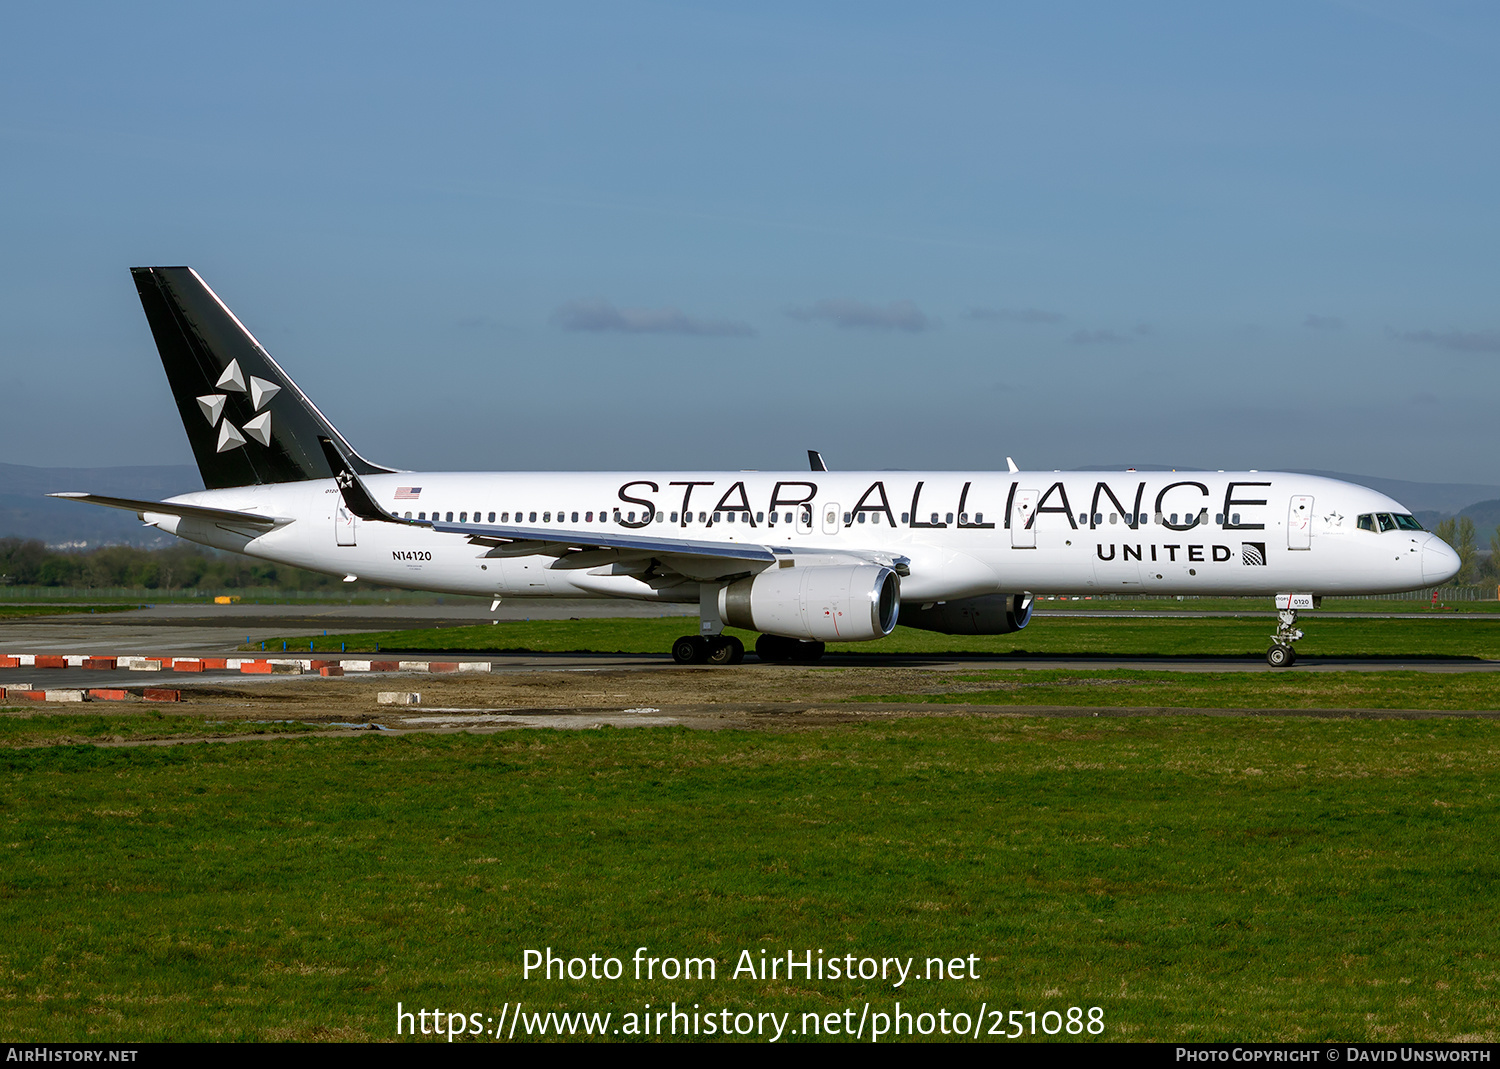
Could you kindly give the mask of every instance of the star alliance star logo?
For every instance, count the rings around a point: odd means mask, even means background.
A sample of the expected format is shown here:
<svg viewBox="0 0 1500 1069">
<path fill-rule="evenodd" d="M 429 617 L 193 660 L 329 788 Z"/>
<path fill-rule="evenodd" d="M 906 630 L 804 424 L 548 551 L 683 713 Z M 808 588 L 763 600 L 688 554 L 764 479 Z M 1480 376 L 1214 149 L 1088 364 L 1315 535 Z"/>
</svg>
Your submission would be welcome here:
<svg viewBox="0 0 1500 1069">
<path fill-rule="evenodd" d="M 244 446 L 248 437 L 267 447 L 271 444 L 271 412 L 262 410 L 282 388 L 257 376 L 249 376 L 248 385 L 237 360 L 233 360 L 215 384 L 219 388 L 248 394 L 257 414 L 240 428 L 236 428 L 229 420 L 221 418 L 227 397 L 227 393 L 215 393 L 197 397 L 198 404 L 212 427 L 218 427 L 219 433 L 216 452 L 221 453 Z"/>
</svg>

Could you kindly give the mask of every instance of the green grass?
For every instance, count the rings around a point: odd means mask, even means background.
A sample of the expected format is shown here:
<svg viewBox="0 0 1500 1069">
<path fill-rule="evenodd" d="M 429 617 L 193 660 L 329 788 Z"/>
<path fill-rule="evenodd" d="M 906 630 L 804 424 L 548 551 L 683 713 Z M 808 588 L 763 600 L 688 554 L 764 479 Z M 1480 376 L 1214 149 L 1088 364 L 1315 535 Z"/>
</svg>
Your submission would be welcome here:
<svg viewBox="0 0 1500 1069">
<path fill-rule="evenodd" d="M 1120 611 L 1160 612 L 1164 611 L 1234 613 L 1264 613 L 1275 609 L 1271 597 L 1186 597 L 1182 598 L 1088 597 L 1059 596 L 1055 601 L 1041 596 L 1035 603 L 1037 612 Z M 1491 614 L 1500 613 L 1500 600 L 1472 601 L 1448 601 L 1440 598 L 1437 610 L 1428 599 L 1387 600 L 1382 598 L 1324 597 L 1317 612 L 1386 613 L 1468 613 Z"/>
<path fill-rule="evenodd" d="M 1499 724 L 1488 720 L 1368 721 L 1184 718 L 1056 720 L 962 717 L 889 721 L 779 734 L 665 729 L 326 740 L 115 750 L 86 747 L 0 751 L 0 1033 L 12 1041 L 391 1038 L 396 1004 L 491 1015 L 518 999 L 534 1010 L 636 1011 L 671 1003 L 756 1012 L 861 1010 L 934 1010 L 1104 1008 L 1107 1040 L 1450 1040 L 1500 1037 L 1496 960 Z M 908 983 L 728 979 L 741 950 L 978 959 L 979 980 Z M 522 980 L 523 950 L 629 958 L 639 945 L 660 956 L 714 956 L 717 982 Z"/>
<path fill-rule="evenodd" d="M 221 721 L 207 720 L 201 715 L 173 714 L 154 709 L 102 714 L 76 714 L 0 708 L 0 747 L 10 747 L 170 738 L 177 736 L 208 736 L 296 733 L 318 730 L 317 726 L 294 721 L 278 720 L 259 722 L 239 720 Z"/>
<path fill-rule="evenodd" d="M 1364 709 L 1457 711 L 1500 710 L 1500 674 L 1489 672 L 1434 673 L 1430 672 L 1168 672 L 1112 669 L 1103 671 L 1002 670 L 947 675 L 934 679 L 932 690 L 918 693 L 857 696 L 852 701 L 1025 706 L 1050 705 L 1136 708 L 1147 707 L 1226 709 Z"/>
<path fill-rule="evenodd" d="M 130 611 L 137 608 L 135 604 L 0 604 L 0 619 L 18 618 L 49 615 L 87 613 L 112 613 Z"/>
<path fill-rule="evenodd" d="M 1090 654 L 1176 656 L 1264 656 L 1274 627 L 1272 619 L 1196 618 L 1104 619 L 1038 617 L 1023 631 L 1001 636 L 951 636 L 899 627 L 891 637 L 875 642 L 830 645 L 830 654 L 948 654 Z M 291 650 L 363 652 L 386 651 L 460 652 L 521 650 L 543 652 L 666 653 L 675 637 L 696 630 L 691 616 L 647 619 L 594 619 L 563 621 L 506 621 L 495 624 L 325 636 L 292 636 L 284 639 Z M 1414 657 L 1421 656 L 1500 658 L 1500 621 L 1482 617 L 1432 617 L 1386 619 L 1327 618 L 1308 612 L 1299 621 L 1308 635 L 1296 647 L 1302 656 Z M 751 647 L 756 635 L 729 629 Z M 266 650 L 280 650 L 282 638 L 266 641 Z M 242 649 L 260 649 L 258 642 Z"/>
</svg>

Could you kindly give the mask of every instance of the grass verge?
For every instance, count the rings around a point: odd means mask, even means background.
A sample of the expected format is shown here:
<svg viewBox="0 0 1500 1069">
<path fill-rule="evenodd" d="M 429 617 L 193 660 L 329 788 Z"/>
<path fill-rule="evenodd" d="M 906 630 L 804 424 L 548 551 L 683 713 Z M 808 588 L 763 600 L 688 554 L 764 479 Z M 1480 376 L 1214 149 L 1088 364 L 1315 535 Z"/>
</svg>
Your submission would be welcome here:
<svg viewBox="0 0 1500 1069">
<path fill-rule="evenodd" d="M 37 711 L 33 709 L 0 709 L 0 747 L 50 746 L 108 742 L 125 742 L 186 737 L 209 737 L 312 732 L 320 729 L 318 725 L 289 720 L 250 721 L 246 720 L 207 721 L 202 715 L 169 714 L 156 710 L 99 714 L 74 714 Z"/>
<path fill-rule="evenodd" d="M 0 620 L 15 618 L 81 613 L 98 614 L 131 611 L 139 607 L 137 604 L 0 604 Z"/>
<path fill-rule="evenodd" d="M 1107 1040 L 1487 1040 L 1500 1036 L 1495 949 L 1500 725 L 1492 721 L 945 718 L 877 722 L 780 734 L 667 729 L 348 739 L 120 750 L 80 747 L 0 751 L 0 1030 L 14 1041 L 392 1038 L 397 1004 L 498 1017 L 501 1006 L 610 1013 L 614 1028 L 645 1006 L 792 1014 L 879 1011 L 1057 1010 L 1101 1006 Z M 979 979 L 910 982 L 732 978 L 743 951 L 766 956 L 976 957 Z M 547 948 L 562 956 L 622 958 L 621 980 L 522 979 L 522 952 Z M 715 980 L 633 980 L 630 961 L 637 946 L 658 957 L 712 957 Z"/>
<path fill-rule="evenodd" d="M 1003 670 L 946 675 L 934 681 L 931 691 L 857 696 L 850 701 L 1027 706 L 1058 705 L 1135 708 L 1144 707 L 1232 709 L 1364 709 L 1466 711 L 1500 711 L 1500 674 L 1489 672 L 1256 672 L 1161 672 L 1113 669 L 1104 671 Z"/>
<path fill-rule="evenodd" d="M 1271 619 L 1198 618 L 1102 619 L 1037 618 L 1021 632 L 998 636 L 952 636 L 898 627 L 893 635 L 881 641 L 831 645 L 829 654 L 1019 654 L 1061 655 L 1098 654 L 1149 656 L 1263 656 L 1275 625 Z M 695 631 L 692 618 L 671 618 L 546 621 L 503 621 L 497 624 L 322 636 L 297 636 L 267 640 L 263 647 L 279 652 L 284 641 L 289 651 L 346 652 L 404 651 L 419 652 L 549 652 L 666 653 L 676 637 Z M 1296 646 L 1301 656 L 1432 657 L 1500 658 L 1500 619 L 1485 616 L 1378 619 L 1322 618 L 1306 613 L 1301 622 L 1308 636 Z M 728 629 L 752 648 L 756 634 Z M 261 642 L 241 647 L 259 651 Z"/>
</svg>

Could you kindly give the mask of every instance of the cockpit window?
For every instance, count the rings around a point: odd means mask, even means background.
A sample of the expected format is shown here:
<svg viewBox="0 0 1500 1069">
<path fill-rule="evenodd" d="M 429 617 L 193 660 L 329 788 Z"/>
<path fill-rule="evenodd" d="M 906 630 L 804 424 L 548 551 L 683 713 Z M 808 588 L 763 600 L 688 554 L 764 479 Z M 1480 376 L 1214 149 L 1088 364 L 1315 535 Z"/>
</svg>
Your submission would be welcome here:
<svg viewBox="0 0 1500 1069">
<path fill-rule="evenodd" d="M 1357 525 L 1358 529 L 1368 531 L 1375 531 L 1376 527 L 1373 514 L 1361 514 L 1358 518 Z"/>
<path fill-rule="evenodd" d="M 1395 519 L 1399 529 L 1411 531 L 1420 531 L 1424 530 L 1420 522 L 1410 515 L 1396 514 Z"/>
<path fill-rule="evenodd" d="M 1396 522 L 1393 514 L 1384 513 L 1376 514 L 1379 522 L 1381 531 L 1384 532 L 1396 529 Z"/>
</svg>

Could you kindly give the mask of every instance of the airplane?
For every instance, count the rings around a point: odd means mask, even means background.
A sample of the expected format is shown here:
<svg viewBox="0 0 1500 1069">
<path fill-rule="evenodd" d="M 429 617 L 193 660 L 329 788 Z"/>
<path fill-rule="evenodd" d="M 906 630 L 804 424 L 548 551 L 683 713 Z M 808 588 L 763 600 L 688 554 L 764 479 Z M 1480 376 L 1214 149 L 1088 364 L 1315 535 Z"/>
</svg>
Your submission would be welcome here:
<svg viewBox="0 0 1500 1069">
<path fill-rule="evenodd" d="M 1294 664 L 1297 616 L 1327 595 L 1377 594 L 1438 585 L 1458 573 L 1459 557 L 1397 502 L 1368 488 L 1327 478 L 1281 472 L 1023 471 L 1008 457 L 1006 472 L 830 472 L 814 450 L 806 472 L 408 472 L 373 464 L 357 452 L 192 268 L 140 267 L 132 274 L 206 489 L 155 502 L 68 491 L 51 496 L 133 511 L 147 524 L 190 541 L 296 567 L 416 590 L 501 597 L 617 598 L 699 605 L 699 630 L 672 643 L 672 657 L 681 664 L 738 664 L 746 650 L 725 626 L 759 632 L 754 651 L 764 661 L 811 663 L 822 657 L 827 643 L 879 640 L 901 624 L 947 634 L 1000 635 L 1028 626 L 1034 593 L 1274 596 L 1279 619 L 1266 656 L 1274 668 Z"/>
</svg>

